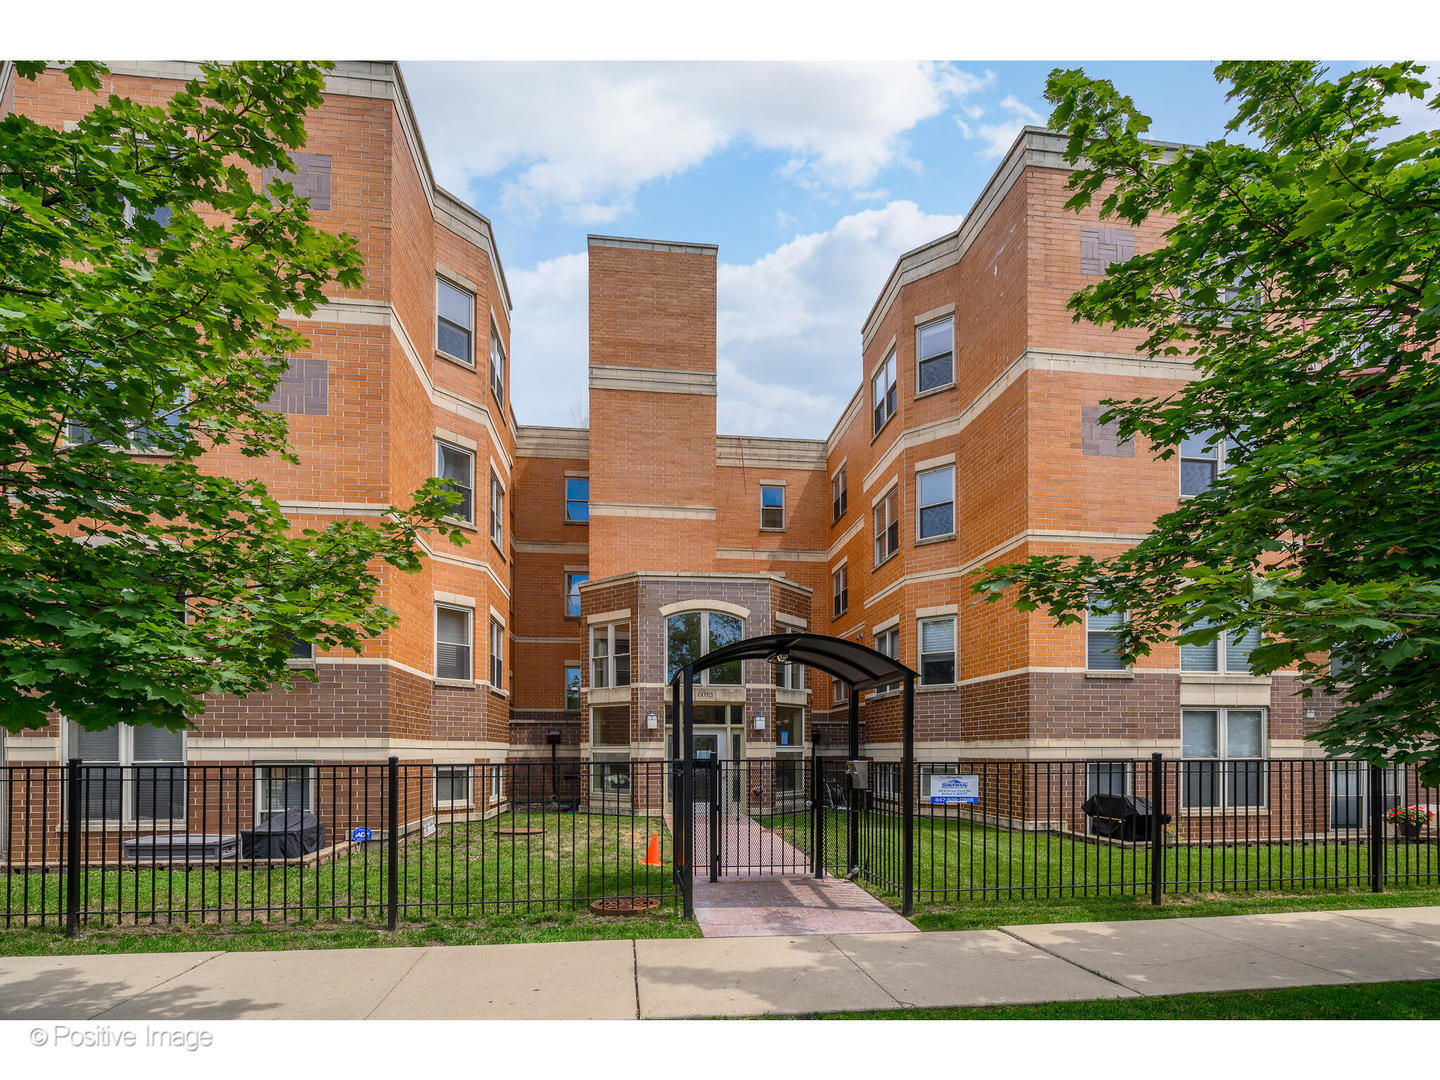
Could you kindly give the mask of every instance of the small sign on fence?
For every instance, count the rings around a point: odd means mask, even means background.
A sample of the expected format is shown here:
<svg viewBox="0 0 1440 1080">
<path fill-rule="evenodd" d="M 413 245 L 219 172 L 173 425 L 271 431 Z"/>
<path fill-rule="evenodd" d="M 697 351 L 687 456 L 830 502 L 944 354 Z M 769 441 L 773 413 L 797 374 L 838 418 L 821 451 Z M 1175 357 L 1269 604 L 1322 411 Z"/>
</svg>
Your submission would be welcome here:
<svg viewBox="0 0 1440 1080">
<path fill-rule="evenodd" d="M 978 774 L 947 775 L 930 774 L 928 796 L 932 804 L 977 804 L 980 800 L 980 789 Z"/>
<path fill-rule="evenodd" d="M 356 843 L 368 841 L 373 838 L 373 832 L 369 827 L 363 826 L 358 826 L 351 829 L 350 836 L 351 841 Z"/>
</svg>

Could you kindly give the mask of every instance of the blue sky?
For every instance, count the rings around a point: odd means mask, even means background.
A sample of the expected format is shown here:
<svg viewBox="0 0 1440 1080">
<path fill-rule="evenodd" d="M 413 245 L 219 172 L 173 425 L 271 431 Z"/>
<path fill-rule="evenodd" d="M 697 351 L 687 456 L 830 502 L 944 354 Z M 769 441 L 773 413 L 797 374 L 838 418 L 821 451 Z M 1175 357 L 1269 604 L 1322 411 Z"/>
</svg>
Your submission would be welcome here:
<svg viewBox="0 0 1440 1080">
<path fill-rule="evenodd" d="M 402 66 L 439 181 L 491 218 L 513 296 L 512 383 L 516 414 L 522 423 L 575 424 L 584 422 L 586 390 L 585 236 L 590 232 L 719 244 L 719 427 L 723 433 L 824 437 L 860 381 L 860 325 L 899 253 L 957 227 L 1022 124 L 1045 122 L 1044 81 L 1054 62 L 857 64 L 407 63 Z M 1218 136 L 1231 112 L 1207 62 L 1063 62 L 1113 80 L 1153 117 L 1153 136 L 1194 143 Z"/>
</svg>

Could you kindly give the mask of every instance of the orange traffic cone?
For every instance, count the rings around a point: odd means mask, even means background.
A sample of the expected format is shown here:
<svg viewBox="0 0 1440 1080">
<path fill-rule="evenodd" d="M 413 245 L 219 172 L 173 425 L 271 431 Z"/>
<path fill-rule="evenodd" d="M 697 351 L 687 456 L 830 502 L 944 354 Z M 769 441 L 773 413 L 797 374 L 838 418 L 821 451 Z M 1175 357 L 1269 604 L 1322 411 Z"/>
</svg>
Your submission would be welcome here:
<svg viewBox="0 0 1440 1080">
<path fill-rule="evenodd" d="M 659 848 L 658 834 L 652 834 L 645 857 L 640 860 L 639 865 L 657 867 L 662 865 Z"/>
</svg>

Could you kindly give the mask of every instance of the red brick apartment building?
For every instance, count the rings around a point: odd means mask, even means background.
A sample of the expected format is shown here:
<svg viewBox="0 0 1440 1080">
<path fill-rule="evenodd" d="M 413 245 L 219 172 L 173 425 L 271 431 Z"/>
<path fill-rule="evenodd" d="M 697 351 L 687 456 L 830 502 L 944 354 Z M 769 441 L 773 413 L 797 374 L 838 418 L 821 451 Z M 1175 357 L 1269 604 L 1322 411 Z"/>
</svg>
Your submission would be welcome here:
<svg viewBox="0 0 1440 1080">
<path fill-rule="evenodd" d="M 262 476 L 298 526 L 376 514 L 436 474 L 469 492 L 465 547 L 432 537 L 423 573 L 385 573 L 380 598 L 401 620 L 361 653 L 296 657 L 319 676 L 290 692 L 214 700 L 187 735 L 162 738 L 52 730 L 11 737 L 3 748 L 8 763 L 169 761 L 254 766 L 257 792 L 306 784 L 312 765 L 399 758 L 439 765 L 456 804 L 504 799 L 486 763 L 550 757 L 553 730 L 565 756 L 596 761 L 593 784 L 625 777 L 631 760 L 666 756 L 668 676 L 677 663 L 744 636 L 795 630 L 846 636 L 894 656 L 918 671 L 916 760 L 1048 758 L 1092 761 L 1097 786 L 1115 761 L 1157 752 L 1186 757 L 1312 757 L 1302 734 L 1325 718 L 1326 700 L 1296 698 L 1294 678 L 1249 676 L 1243 640 L 1204 649 L 1162 649 L 1128 669 L 1107 652 L 1107 616 L 1065 628 L 1003 605 L 975 605 L 966 585 L 971 571 L 1038 553 L 1117 553 L 1223 467 L 1223 452 L 1162 462 L 1097 423 L 1101 399 L 1165 393 L 1193 376 L 1187 363 L 1137 356 L 1141 336 L 1072 323 L 1065 301 L 1114 262 L 1157 242 L 1160 222 L 1123 230 L 1066 210 L 1061 138 L 1032 128 L 1018 138 L 957 230 L 900 256 L 862 325 L 855 394 L 825 440 L 729 436 L 716 433 L 716 246 L 591 236 L 589 240 L 589 429 L 520 425 L 509 403 L 511 304 L 490 221 L 435 184 L 399 68 L 388 62 L 345 62 L 333 70 L 297 167 L 319 224 L 355 235 L 365 256 L 366 281 L 300 324 L 311 345 L 277 396 L 303 464 L 260 463 L 217 452 L 214 469 Z M 828 679 L 750 662 L 707 672 L 697 689 L 698 744 L 727 756 L 795 761 L 812 748 L 843 754 L 846 704 Z M 53 69 L 35 82 L 0 77 L 0 106 L 58 125 L 78 118 L 91 102 Z M 143 100 L 164 100 L 194 69 L 185 63 L 113 64 L 104 89 Z M 884 687 L 861 702 L 865 754 L 899 759 L 900 693 Z"/>
</svg>

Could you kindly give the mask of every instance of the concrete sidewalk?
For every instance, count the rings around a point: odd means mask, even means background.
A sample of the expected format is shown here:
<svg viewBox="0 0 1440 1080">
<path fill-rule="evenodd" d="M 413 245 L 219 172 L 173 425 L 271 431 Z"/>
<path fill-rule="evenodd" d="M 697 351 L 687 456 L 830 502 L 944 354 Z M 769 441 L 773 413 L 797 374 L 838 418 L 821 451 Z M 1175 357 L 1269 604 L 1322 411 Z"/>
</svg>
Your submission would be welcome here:
<svg viewBox="0 0 1440 1080">
<path fill-rule="evenodd" d="M 1440 978 L 1440 907 L 1426 907 L 1009 927 L 988 931 L 581 942 L 495 946 L 0 958 L 0 1019 L 99 1019 L 704 1018 L 1096 999 L 1207 991 Z"/>
</svg>

